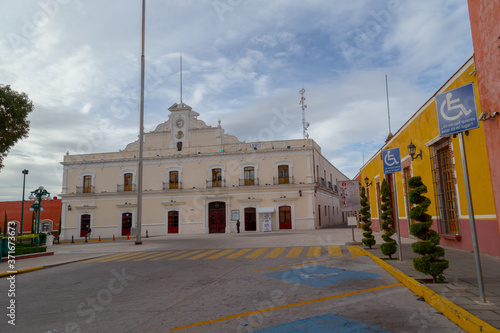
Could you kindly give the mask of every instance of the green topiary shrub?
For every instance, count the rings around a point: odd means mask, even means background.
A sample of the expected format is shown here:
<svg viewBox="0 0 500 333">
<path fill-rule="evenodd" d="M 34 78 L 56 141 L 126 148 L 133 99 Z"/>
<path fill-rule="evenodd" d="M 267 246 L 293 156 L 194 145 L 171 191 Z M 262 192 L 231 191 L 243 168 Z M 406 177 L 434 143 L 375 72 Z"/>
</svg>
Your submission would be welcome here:
<svg viewBox="0 0 500 333">
<path fill-rule="evenodd" d="M 385 232 L 382 236 L 385 243 L 380 245 L 381 252 L 385 255 L 389 256 L 389 259 L 392 259 L 392 254 L 396 253 L 397 249 L 397 242 L 390 237 L 395 234 L 395 230 L 393 227 L 394 222 L 392 218 L 393 209 L 391 207 L 390 190 L 385 178 L 382 183 L 381 192 L 382 199 L 382 203 L 381 210 L 382 210 L 381 219 L 382 220 L 381 227 Z"/>
<path fill-rule="evenodd" d="M 365 194 L 365 189 L 366 188 L 362 187 L 361 194 L 361 200 L 360 202 L 362 207 L 360 211 L 361 219 L 363 223 L 362 228 L 364 230 L 363 235 L 362 243 L 367 246 L 371 249 L 374 244 L 375 246 L 376 241 L 373 235 L 372 236 L 373 232 L 371 228 L 372 223 L 370 219 L 371 214 L 370 213 L 370 206 L 368 202 L 368 199 Z"/>
<path fill-rule="evenodd" d="M 38 235 L 39 241 L 40 239 L 40 244 L 45 244 L 47 239 L 47 234 L 45 233 L 41 233 Z"/>
<path fill-rule="evenodd" d="M 438 259 L 444 256 L 445 252 L 443 247 L 438 246 L 440 242 L 439 234 L 431 228 L 433 222 L 431 215 L 426 213 L 431 202 L 430 199 L 421 194 L 427 193 L 427 188 L 423 183 L 420 176 L 409 178 L 408 185 L 410 189 L 409 194 L 409 203 L 417 205 L 410 210 L 410 217 L 418 222 L 410 226 L 410 233 L 420 240 L 411 244 L 413 252 L 423 256 L 413 258 L 413 263 L 414 269 L 425 274 L 432 276 L 434 283 L 439 282 L 445 282 L 444 276 L 442 275 L 443 271 L 449 267 L 449 263 L 446 259 Z"/>
</svg>

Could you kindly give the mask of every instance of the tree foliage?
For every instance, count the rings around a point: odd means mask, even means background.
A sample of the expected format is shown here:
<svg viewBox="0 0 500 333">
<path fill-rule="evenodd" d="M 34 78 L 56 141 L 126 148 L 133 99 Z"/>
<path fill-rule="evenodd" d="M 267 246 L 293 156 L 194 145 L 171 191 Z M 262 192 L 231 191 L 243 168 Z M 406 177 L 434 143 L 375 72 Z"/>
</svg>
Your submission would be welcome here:
<svg viewBox="0 0 500 333">
<path fill-rule="evenodd" d="M 29 122 L 27 119 L 28 114 L 33 111 L 33 106 L 32 102 L 25 93 L 20 93 L 11 89 L 9 85 L 0 85 L 0 159 L 0 171 L 3 167 L 3 161 L 12 146 L 19 140 L 27 137 L 29 129 Z"/>
<path fill-rule="evenodd" d="M 397 249 L 397 241 L 390 237 L 395 234 L 395 230 L 393 226 L 394 222 L 392 216 L 393 210 L 391 206 L 390 190 L 385 178 L 382 183 L 381 192 L 382 198 L 382 202 L 381 211 L 382 209 L 381 220 L 382 220 L 381 227 L 385 232 L 382 236 L 385 243 L 381 244 L 380 248 L 383 254 L 389 256 L 390 259 L 392 259 L 392 254 L 396 253 Z"/>
<path fill-rule="evenodd" d="M 410 233 L 419 239 L 419 241 L 411 244 L 413 252 L 423 256 L 413 258 L 413 263 L 414 269 L 425 274 L 432 276 L 434 282 L 443 282 L 445 279 L 442 272 L 449 267 L 449 263 L 446 259 L 438 259 L 444 256 L 445 252 L 443 248 L 439 246 L 440 242 L 439 234 L 431 228 L 433 222 L 431 215 L 426 213 L 431 202 L 429 198 L 421 194 L 427 193 L 427 188 L 423 183 L 420 176 L 409 178 L 408 185 L 410 189 L 409 194 L 409 203 L 416 205 L 410 211 L 410 217 L 418 222 L 410 226 Z"/>
<path fill-rule="evenodd" d="M 364 238 L 362 240 L 363 244 L 371 249 L 374 244 L 375 246 L 376 241 L 373 235 L 372 236 L 373 232 L 371 228 L 372 223 L 370 219 L 371 214 L 370 213 L 370 206 L 368 202 L 368 199 L 365 193 L 365 189 L 366 188 L 362 187 L 361 192 L 361 200 L 360 202 L 362 207 L 360 211 L 361 219 L 363 223 L 362 228 L 364 230 L 363 235 Z"/>
</svg>

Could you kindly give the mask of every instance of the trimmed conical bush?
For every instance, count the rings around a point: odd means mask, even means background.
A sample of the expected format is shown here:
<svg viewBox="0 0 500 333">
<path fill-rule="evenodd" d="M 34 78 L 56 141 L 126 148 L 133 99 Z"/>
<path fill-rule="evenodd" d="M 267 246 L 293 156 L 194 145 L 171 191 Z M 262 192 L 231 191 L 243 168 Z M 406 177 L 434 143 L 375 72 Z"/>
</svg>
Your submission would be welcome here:
<svg viewBox="0 0 500 333">
<path fill-rule="evenodd" d="M 408 185 L 410 189 L 409 194 L 409 203 L 416 205 L 410 211 L 410 217 L 418 222 L 410 226 L 410 233 L 420 240 L 411 245 L 413 252 L 423 256 L 413 258 L 413 263 L 414 269 L 427 275 L 431 275 L 434 282 L 443 282 L 445 279 L 442 274 L 449 266 L 449 262 L 444 259 L 439 259 L 445 255 L 444 248 L 440 247 L 440 238 L 438 233 L 430 228 L 433 222 L 431 215 L 426 213 L 431 202 L 429 198 L 421 194 L 427 193 L 427 188 L 422 181 L 419 175 L 408 180 Z"/>
<path fill-rule="evenodd" d="M 361 219 L 363 223 L 362 228 L 364 230 L 363 235 L 364 238 L 362 240 L 363 244 L 371 249 L 374 244 L 375 246 L 376 241 L 373 235 L 372 236 L 373 232 L 371 228 L 372 223 L 370 219 L 371 216 L 370 211 L 370 206 L 368 202 L 368 199 L 365 193 L 365 189 L 366 188 L 362 187 L 361 194 L 361 200 L 360 202 L 362 207 L 360 211 Z"/>
<path fill-rule="evenodd" d="M 397 249 L 397 241 L 390 237 L 395 234 L 395 230 L 393 227 L 394 222 L 392 216 L 393 210 L 391 206 L 390 190 L 385 178 L 382 183 L 381 191 L 382 199 L 382 204 L 381 208 L 382 212 L 381 217 L 381 228 L 386 232 L 381 236 L 385 243 L 381 244 L 380 247 L 382 253 L 392 259 L 392 254 L 396 253 Z"/>
</svg>

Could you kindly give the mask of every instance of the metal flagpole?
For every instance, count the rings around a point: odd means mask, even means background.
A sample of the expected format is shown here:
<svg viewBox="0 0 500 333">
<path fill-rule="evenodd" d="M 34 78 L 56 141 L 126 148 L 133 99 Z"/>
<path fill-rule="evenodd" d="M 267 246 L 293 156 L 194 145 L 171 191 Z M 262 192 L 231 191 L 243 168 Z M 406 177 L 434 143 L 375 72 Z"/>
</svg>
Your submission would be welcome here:
<svg viewBox="0 0 500 333">
<path fill-rule="evenodd" d="M 459 138 L 459 142 L 462 164 L 464 179 L 464 183 L 466 192 L 466 196 L 469 214 L 469 217 L 471 232 L 473 248 L 476 266 L 476 270 L 478 282 L 479 290 L 479 297 L 481 302 L 485 303 L 486 301 L 484 293 L 484 289 L 482 273 L 478 244 L 476 231 L 475 224 L 475 220 L 473 206 L 471 197 L 470 184 L 468 175 L 468 171 L 466 155 L 463 139 L 463 132 L 458 133 Z"/>
<path fill-rule="evenodd" d="M 142 244 L 141 236 L 142 214 L 142 193 L 143 171 L 143 154 L 144 118 L 144 88 L 145 66 L 144 46 L 145 32 L 145 0 L 142 0 L 142 32 L 141 55 L 141 83 L 140 106 L 140 122 L 139 145 L 139 152 L 138 175 L 138 185 L 137 192 L 138 190 L 137 211 L 137 234 L 135 244 L 138 245 Z"/>
</svg>

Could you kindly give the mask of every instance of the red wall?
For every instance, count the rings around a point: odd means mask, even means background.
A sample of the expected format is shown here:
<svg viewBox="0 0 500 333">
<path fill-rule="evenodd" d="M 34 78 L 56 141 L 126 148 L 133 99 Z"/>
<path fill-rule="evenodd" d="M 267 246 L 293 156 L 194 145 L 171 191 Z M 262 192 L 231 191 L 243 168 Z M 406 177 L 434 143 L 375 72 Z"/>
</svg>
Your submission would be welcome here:
<svg viewBox="0 0 500 333">
<path fill-rule="evenodd" d="M 482 110 L 492 112 L 500 112 L 500 9 L 500 1 L 482 0 L 469 0 L 468 2 L 476 68 L 478 78 L 479 92 Z M 497 217 L 497 230 L 492 231 L 497 237 L 492 239 L 498 248 L 500 241 L 500 131 L 500 114 L 493 120 L 487 120 L 483 122 L 491 176 L 494 194 L 495 205 Z"/>
<path fill-rule="evenodd" d="M 42 206 L 44 210 L 41 213 L 41 220 L 52 220 L 52 231 L 57 232 L 59 227 L 59 223 L 62 210 L 62 201 L 58 199 L 47 201 L 42 201 Z M 21 218 L 22 201 L 9 201 L 5 202 L 0 202 L 0 224 L 3 233 L 4 226 L 5 212 L 7 212 L 7 222 L 14 220 L 20 222 Z M 32 224 L 31 217 L 32 219 L 32 213 L 29 209 L 34 202 L 30 200 L 26 200 L 24 204 L 23 230 L 23 234 L 30 233 Z"/>
</svg>

